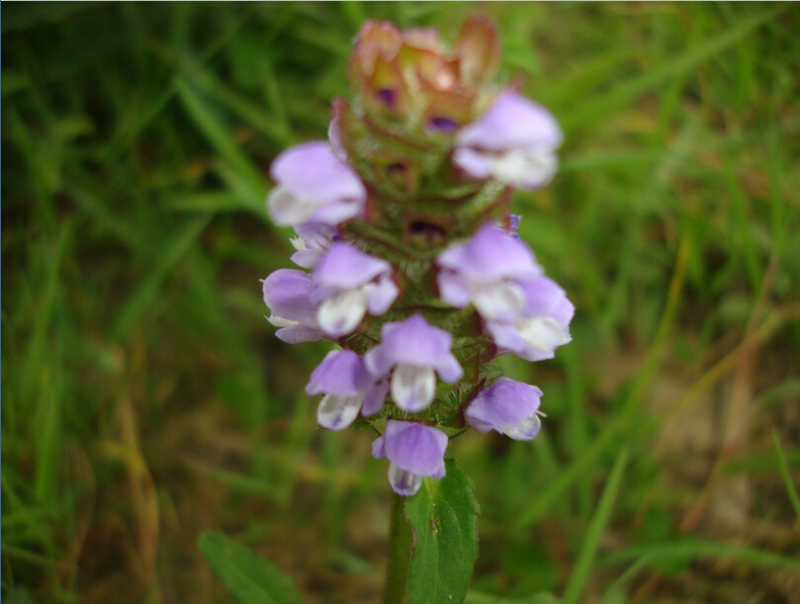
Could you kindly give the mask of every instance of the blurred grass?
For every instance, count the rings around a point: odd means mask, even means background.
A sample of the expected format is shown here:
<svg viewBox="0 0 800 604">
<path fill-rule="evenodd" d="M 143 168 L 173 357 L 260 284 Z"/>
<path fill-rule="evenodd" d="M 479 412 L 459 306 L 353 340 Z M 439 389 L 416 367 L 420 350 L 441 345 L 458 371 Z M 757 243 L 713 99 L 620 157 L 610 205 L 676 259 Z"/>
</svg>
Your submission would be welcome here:
<svg viewBox="0 0 800 604">
<path fill-rule="evenodd" d="M 222 530 L 256 546 L 296 579 L 308 602 L 377 601 L 387 520 L 385 466 L 370 459 L 368 434 L 320 435 L 302 387 L 326 345 L 283 346 L 265 321 L 258 280 L 289 263 L 287 233 L 270 225 L 263 208 L 269 161 L 287 145 L 326 136 L 330 98 L 346 94 L 346 65 L 352 39 L 364 17 L 390 19 L 402 26 L 433 25 L 452 36 L 466 15 L 481 11 L 495 19 L 504 41 L 503 77 L 524 76 L 523 91 L 552 109 L 566 130 L 562 170 L 549 189 L 514 196 L 523 236 L 578 308 L 571 342 L 549 363 L 503 360 L 508 374 L 544 389 L 545 430 L 532 444 L 473 434 L 457 440 L 454 453 L 474 481 L 481 508 L 481 550 L 470 598 L 518 597 L 549 590 L 571 601 L 638 602 L 709 601 L 796 602 L 800 545 L 793 491 L 800 475 L 800 109 L 799 11 L 794 4 L 350 3 L 172 4 L 4 3 L 2 10 L 2 242 L 3 598 L 13 602 L 229 602 L 194 548 L 201 530 Z M 734 398 L 745 401 L 737 432 L 725 429 Z M 631 456 L 602 496 L 604 481 L 626 446 Z"/>
</svg>

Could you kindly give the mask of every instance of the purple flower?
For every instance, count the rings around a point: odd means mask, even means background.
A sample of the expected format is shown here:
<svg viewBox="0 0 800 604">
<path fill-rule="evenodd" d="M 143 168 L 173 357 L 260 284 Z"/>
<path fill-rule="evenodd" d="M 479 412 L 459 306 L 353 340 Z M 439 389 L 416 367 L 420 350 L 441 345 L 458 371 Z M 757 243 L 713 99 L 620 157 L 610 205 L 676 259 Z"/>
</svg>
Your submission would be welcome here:
<svg viewBox="0 0 800 604">
<path fill-rule="evenodd" d="M 270 172 L 273 179 L 278 185 L 270 194 L 267 200 L 269 210 L 275 223 L 281 226 L 293 226 L 311 221 L 334 225 L 354 217 L 361 213 L 366 199 L 365 187 L 353 169 L 337 157 L 328 143 L 317 141 L 293 147 L 280 154 L 273 163 Z"/>
<path fill-rule="evenodd" d="M 329 353 L 318 367 L 313 371 L 306 389 L 308 395 L 324 394 L 317 411 L 318 424 L 335 432 L 344 429 L 351 425 L 360 411 L 366 416 L 379 412 L 389 388 L 387 380 L 377 382 L 365 367 L 363 357 L 349 350 L 334 350 Z"/>
<path fill-rule="evenodd" d="M 359 251 L 347 243 L 339 242 L 333 244 L 319 262 L 310 278 L 317 287 L 314 293 L 314 299 L 320 302 L 317 317 L 318 323 L 323 331 L 329 335 L 338 337 L 351 333 L 359 324 L 367 311 L 376 316 L 383 314 L 391 305 L 400 293 L 391 277 L 392 269 L 390 263 Z"/>
<path fill-rule="evenodd" d="M 294 227 L 298 237 L 290 240 L 297 251 L 290 257 L 292 261 L 303 268 L 312 269 L 316 267 L 327 249 L 335 242 L 339 240 L 335 227 L 323 223 L 307 222 Z"/>
<path fill-rule="evenodd" d="M 525 295 L 521 282 L 539 276 L 542 272 L 533 254 L 523 241 L 487 222 L 467 243 L 454 246 L 439 255 L 436 262 L 441 269 L 437 277 L 441 299 L 461 309 L 471 302 L 486 321 L 509 321 L 521 315 L 526 304 Z"/>
<path fill-rule="evenodd" d="M 427 408 L 434 399 L 436 388 L 436 373 L 444 382 L 453 383 L 459 380 L 463 374 L 462 368 L 451 352 L 452 335 L 445 330 L 431 326 L 422 316 L 417 314 L 402 322 L 386 323 L 382 328 L 381 336 L 382 342 L 365 354 L 366 366 L 373 375 L 380 377 L 387 375 L 393 369 L 391 380 L 391 394 L 396 405 L 407 412 L 418 412 Z"/>
<path fill-rule="evenodd" d="M 394 420 L 388 420 L 384 434 L 373 442 L 372 453 L 375 458 L 387 457 L 390 462 L 388 475 L 390 484 L 396 493 L 403 496 L 410 496 L 415 494 L 421 486 L 423 477 L 430 476 L 438 480 L 445 476 L 445 467 L 443 458 L 448 442 L 447 436 L 438 430 L 418 423 Z"/>
<path fill-rule="evenodd" d="M 512 321 L 488 321 L 486 327 L 496 344 L 501 348 L 501 352 L 512 352 L 529 361 L 537 361 L 552 358 L 556 348 L 571 341 L 569 330 L 569 324 L 574 314 L 574 307 L 561 287 L 551 279 L 541 276 L 520 283 L 524 294 L 526 303 L 521 315 Z"/>
<path fill-rule="evenodd" d="M 491 177 L 514 187 L 533 190 L 547 184 L 557 170 L 558 160 L 554 152 L 562 141 L 562 135 L 557 123 L 548 110 L 526 98 L 515 90 L 509 89 L 502 93 L 479 119 L 465 126 L 457 135 L 453 161 L 456 166 L 475 178 L 484 179 Z"/>
<path fill-rule="evenodd" d="M 541 390 L 534 386 L 515 381 L 506 377 L 501 377 L 494 384 L 480 392 L 472 401 L 464 414 L 468 424 L 477 430 L 484 433 L 493 430 L 517 440 L 530 440 L 536 437 L 541 427 L 541 422 L 537 414 L 540 404 Z"/>
<path fill-rule="evenodd" d="M 263 297 L 272 314 L 268 320 L 278 328 L 276 336 L 285 342 L 293 344 L 318 340 L 325 337 L 317 322 L 318 305 L 311 300 L 315 287 L 307 273 L 291 269 L 281 269 L 269 275 L 263 282 Z"/>
<path fill-rule="evenodd" d="M 488 222 L 467 243 L 453 246 L 438 256 L 437 263 L 441 269 L 437 278 L 441 298 L 456 307 L 464 307 L 471 302 L 486 323 L 486 328 L 503 352 L 513 352 L 530 362 L 554 357 L 554 349 L 570 341 L 568 326 L 574 313 L 574 308 L 567 298 L 563 289 L 544 275 L 531 250 L 519 239 Z"/>
</svg>

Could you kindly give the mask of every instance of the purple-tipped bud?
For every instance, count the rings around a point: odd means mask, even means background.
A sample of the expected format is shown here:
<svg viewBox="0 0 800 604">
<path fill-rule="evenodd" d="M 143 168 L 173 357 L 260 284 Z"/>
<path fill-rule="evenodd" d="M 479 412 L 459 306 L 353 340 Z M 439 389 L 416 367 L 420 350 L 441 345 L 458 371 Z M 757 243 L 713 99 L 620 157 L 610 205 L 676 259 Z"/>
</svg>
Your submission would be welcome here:
<svg viewBox="0 0 800 604">
<path fill-rule="evenodd" d="M 537 387 L 515 381 L 506 377 L 501 377 L 494 384 L 480 392 L 471 402 L 464 415 L 468 425 L 483 433 L 493 430 L 517 440 L 530 440 L 536 437 L 542 424 L 537 413 L 539 408 L 542 391 Z"/>
<path fill-rule="evenodd" d="M 410 496 L 415 494 L 421 486 L 423 477 L 430 476 L 438 480 L 445 475 L 444 455 L 448 442 L 447 436 L 438 430 L 418 423 L 394 420 L 388 420 L 384 434 L 373 442 L 372 451 L 375 458 L 387 457 L 390 461 L 389 480 L 394 491 L 403 496 Z"/>
<path fill-rule="evenodd" d="M 296 226 L 311 221 L 331 225 L 335 225 L 361 214 L 366 198 L 366 189 L 354 170 L 339 158 L 328 143 L 316 141 L 293 147 L 280 154 L 273 163 L 270 171 L 273 179 L 278 185 L 269 195 L 267 203 L 271 215 L 275 223 L 281 226 Z"/>
<path fill-rule="evenodd" d="M 514 90 L 508 90 L 501 94 L 480 118 L 464 127 L 457 135 L 453 161 L 455 165 L 474 178 L 485 179 L 492 177 L 511 186 L 529 190 L 540 188 L 549 182 L 557 169 L 558 161 L 555 150 L 562 142 L 561 130 L 550 112 Z"/>
<path fill-rule="evenodd" d="M 403 410 L 414 413 L 426 409 L 434 399 L 436 388 L 436 373 L 444 382 L 453 383 L 459 380 L 463 374 L 461 366 L 451 352 L 452 335 L 445 330 L 431 326 L 421 315 L 414 315 L 405 321 L 397 323 L 387 323 L 382 328 L 382 342 L 365 354 L 365 362 L 370 372 L 377 377 L 382 377 L 392 371 L 391 384 L 391 392 L 395 404 Z"/>
</svg>

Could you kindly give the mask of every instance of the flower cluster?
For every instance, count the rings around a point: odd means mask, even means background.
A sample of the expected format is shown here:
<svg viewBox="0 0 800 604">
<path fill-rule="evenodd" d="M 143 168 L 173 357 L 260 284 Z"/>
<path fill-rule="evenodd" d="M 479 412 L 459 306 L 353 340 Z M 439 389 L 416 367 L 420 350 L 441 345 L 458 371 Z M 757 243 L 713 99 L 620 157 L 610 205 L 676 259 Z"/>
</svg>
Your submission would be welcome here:
<svg viewBox="0 0 800 604">
<path fill-rule="evenodd" d="M 306 393 L 322 396 L 317 415 L 320 426 L 337 432 L 360 420 L 381 434 L 373 444 L 373 456 L 389 459 L 389 482 L 398 495 L 414 495 L 425 477 L 441 478 L 445 474 L 444 455 L 450 437 L 469 426 L 481 432 L 493 430 L 517 440 L 530 440 L 538 434 L 541 389 L 497 375 L 491 363 L 498 355 L 513 353 L 531 362 L 551 358 L 556 348 L 570 341 L 569 326 L 574 310 L 562 288 L 544 274 L 533 253 L 515 232 L 520 218 L 509 213 L 509 193 L 513 188 L 536 189 L 548 183 L 558 167 L 555 152 L 563 137 L 550 112 L 522 96 L 515 86 L 500 87 L 491 82 L 500 57 L 493 26 L 481 18 L 468 19 L 449 50 L 434 30 L 413 29 L 402 32 L 389 23 L 366 22 L 357 39 L 349 70 L 353 100 L 336 99 L 327 141 L 310 142 L 282 152 L 270 167 L 276 185 L 266 203 L 275 224 L 295 228 L 293 262 L 302 269 L 278 269 L 263 282 L 263 296 L 280 339 L 291 344 L 327 339 L 339 344 L 311 374 Z"/>
</svg>

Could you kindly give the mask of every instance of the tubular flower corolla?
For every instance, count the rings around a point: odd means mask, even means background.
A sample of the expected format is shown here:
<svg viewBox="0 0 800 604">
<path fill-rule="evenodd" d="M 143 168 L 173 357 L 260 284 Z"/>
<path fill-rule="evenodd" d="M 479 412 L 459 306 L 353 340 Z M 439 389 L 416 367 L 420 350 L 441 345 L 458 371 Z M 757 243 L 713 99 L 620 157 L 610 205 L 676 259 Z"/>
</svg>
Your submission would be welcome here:
<svg viewBox="0 0 800 604">
<path fill-rule="evenodd" d="M 385 457 L 389 459 L 390 465 L 388 473 L 389 481 L 394 491 L 400 495 L 411 496 L 418 491 L 422 483 L 422 478 L 428 476 L 439 479 L 445 475 L 444 455 L 448 442 L 447 436 L 434 428 L 419 423 L 404 421 L 388 420 L 384 434 L 374 441 L 372 447 L 373 456 L 379 459 Z"/>
<path fill-rule="evenodd" d="M 391 392 L 394 403 L 405 411 L 413 413 L 426 409 L 434 399 L 436 390 L 436 373 L 442 381 L 453 383 L 459 380 L 463 374 L 462 368 L 451 352 L 452 336 L 449 332 L 432 326 L 420 315 L 414 315 L 405 321 L 397 323 L 388 323 L 383 326 L 381 334 L 381 342 L 365 354 L 365 361 L 368 369 L 374 376 L 385 376 L 391 371 Z"/>
<path fill-rule="evenodd" d="M 328 143 L 316 141 L 293 147 L 280 154 L 271 165 L 271 176 L 278 185 L 269 195 L 267 203 L 271 215 L 275 223 L 281 226 L 296 226 L 310 221 L 331 225 L 336 225 L 361 213 L 366 199 L 366 191 L 362 182 L 350 166 L 338 158 Z"/>
<path fill-rule="evenodd" d="M 478 393 L 467 408 L 464 415 L 468 425 L 483 433 L 493 430 L 517 440 L 530 440 L 536 437 L 541 427 L 541 422 L 537 414 L 540 404 L 542 392 L 539 388 L 501 376 L 495 383 Z"/>
<path fill-rule="evenodd" d="M 272 314 L 268 319 L 270 323 L 279 328 L 276 332 L 276 336 L 283 341 L 292 344 L 321 340 L 325 335 L 317 323 L 318 305 L 312 301 L 312 294 L 315 288 L 308 274 L 302 271 L 291 269 L 281 269 L 272 273 L 263 282 L 263 299 Z"/>
<path fill-rule="evenodd" d="M 317 420 L 321 426 L 333 431 L 340 431 L 351 425 L 360 412 L 367 417 L 380 411 L 389 388 L 387 380 L 376 381 L 366 368 L 362 356 L 347 350 L 334 350 L 329 353 L 318 367 L 312 372 L 309 383 L 306 387 L 306 393 L 310 395 L 325 394 L 317 410 Z"/>
<path fill-rule="evenodd" d="M 532 190 L 542 187 L 550 181 L 559 165 L 555 150 L 562 142 L 561 130 L 549 111 L 523 96 L 515 90 L 509 89 L 502 93 L 479 119 L 465 126 L 456 136 L 456 146 L 453 156 L 453 163 L 472 177 L 479 179 L 494 178 L 513 187 Z"/>
<path fill-rule="evenodd" d="M 392 269 L 390 263 L 359 251 L 349 244 L 341 242 L 333 244 L 323 256 L 311 276 L 311 280 L 317 287 L 314 293 L 314 299 L 320 302 L 317 315 L 318 324 L 325 333 L 334 337 L 339 337 L 350 333 L 359 325 L 367 311 L 376 316 L 383 314 L 395 300 L 399 292 L 391 277 Z"/>
</svg>

